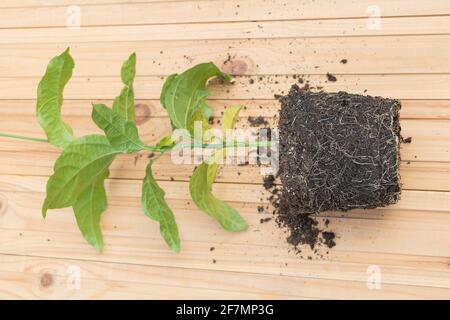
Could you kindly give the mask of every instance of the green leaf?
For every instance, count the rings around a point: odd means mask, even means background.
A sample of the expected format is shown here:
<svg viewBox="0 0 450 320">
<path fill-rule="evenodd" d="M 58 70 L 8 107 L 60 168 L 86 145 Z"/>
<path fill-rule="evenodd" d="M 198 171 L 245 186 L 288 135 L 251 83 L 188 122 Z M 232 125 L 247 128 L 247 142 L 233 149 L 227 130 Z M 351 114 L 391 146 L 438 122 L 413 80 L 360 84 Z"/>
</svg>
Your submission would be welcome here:
<svg viewBox="0 0 450 320">
<path fill-rule="evenodd" d="M 244 219 L 239 214 L 236 210 L 224 202 L 214 197 L 212 193 L 212 186 L 217 174 L 219 164 L 218 163 L 225 155 L 226 149 L 218 149 L 215 153 L 210 164 L 203 163 L 196 168 L 190 180 L 189 188 L 191 196 L 193 200 L 199 208 L 217 220 L 221 224 L 224 229 L 232 231 L 240 231 L 246 229 L 248 226 Z M 224 130 L 233 128 L 236 121 L 237 121 L 241 106 L 229 107 L 224 113 L 222 120 L 222 127 Z"/>
<path fill-rule="evenodd" d="M 207 174 L 207 183 L 210 188 L 212 188 L 212 186 L 216 177 L 219 164 L 219 160 L 223 159 L 225 155 L 225 150 L 223 149 L 218 149 L 214 154 L 209 164 L 208 163 Z"/>
<path fill-rule="evenodd" d="M 204 135 L 207 130 L 211 129 L 211 127 L 209 123 L 207 118 L 205 117 L 203 112 L 201 109 L 197 109 L 193 115 L 192 115 L 190 123 L 189 123 L 187 128 L 190 133 L 193 134 L 194 134 L 195 124 L 197 121 L 201 122 L 201 124 L 203 135 Z"/>
<path fill-rule="evenodd" d="M 44 218 L 48 209 L 63 208 L 74 205 L 78 198 L 81 192 L 96 182 L 98 178 L 111 163 L 119 151 L 112 147 L 105 136 L 99 135 L 88 135 L 75 140 L 66 147 L 54 165 L 54 173 L 48 180 L 46 188 L 47 192 L 42 211 Z"/>
<path fill-rule="evenodd" d="M 38 86 L 37 93 L 37 104 L 36 109 L 38 121 L 41 126 L 44 130 L 50 143 L 58 147 L 64 148 L 74 139 L 72 129 L 65 123 L 61 120 L 61 109 L 63 102 L 63 91 L 65 86 L 71 77 L 74 66 L 74 62 L 69 52 L 69 47 L 62 54 L 53 58 L 48 65 L 45 73 Z"/>
<path fill-rule="evenodd" d="M 107 209 L 107 200 L 104 185 L 104 181 L 109 175 L 109 169 L 104 169 L 97 177 L 95 181 L 84 189 L 79 195 L 73 206 L 73 208 L 78 226 L 84 238 L 100 252 L 103 250 L 103 239 L 100 226 L 100 220 L 101 214 Z"/>
<path fill-rule="evenodd" d="M 229 129 L 233 129 L 239 117 L 240 110 L 242 109 L 242 106 L 233 106 L 226 109 L 223 114 L 222 119 L 222 130 L 225 131 Z M 219 160 L 222 160 L 226 155 L 226 149 L 219 149 L 214 153 L 213 157 L 208 166 L 207 175 L 207 181 L 209 186 L 213 186 L 212 185 L 216 177 L 217 171 L 219 164 Z"/>
<path fill-rule="evenodd" d="M 224 131 L 229 129 L 233 129 L 239 117 L 240 110 L 242 109 L 242 106 L 231 106 L 224 111 L 222 118 L 222 128 Z"/>
<path fill-rule="evenodd" d="M 224 229 L 231 231 L 240 231 L 245 230 L 248 226 L 244 219 L 239 214 L 237 211 L 226 203 L 216 198 L 212 193 L 212 187 L 208 181 L 208 164 L 203 163 L 198 166 L 191 177 L 189 187 L 191 196 L 196 205 L 203 211 L 218 221 Z"/>
<path fill-rule="evenodd" d="M 172 211 L 168 206 L 164 198 L 165 192 L 157 184 L 153 176 L 151 167 L 152 163 L 151 161 L 147 166 L 146 171 L 146 175 L 143 181 L 141 204 L 145 214 L 152 219 L 158 221 L 160 224 L 160 233 L 168 245 L 173 251 L 178 252 L 180 251 L 180 242 L 177 225 Z"/>
<path fill-rule="evenodd" d="M 159 149 L 161 151 L 165 151 L 170 149 L 174 146 L 175 142 L 173 140 L 171 136 L 168 136 L 164 137 L 157 143 L 155 147 Z"/>
<path fill-rule="evenodd" d="M 133 84 L 135 76 L 136 71 L 136 54 L 134 53 L 123 63 L 121 71 L 121 78 L 124 85 L 120 95 L 116 97 L 113 103 L 113 110 L 123 118 L 127 121 L 135 121 L 134 99 L 134 95 Z"/>
<path fill-rule="evenodd" d="M 113 110 L 112 110 L 103 104 L 93 104 L 92 118 L 99 128 L 101 128 L 105 133 L 108 140 L 113 147 L 124 153 L 133 153 L 145 149 L 145 144 L 140 140 L 135 122 L 127 121 Z"/>
<path fill-rule="evenodd" d="M 234 79 L 229 75 L 220 71 L 219 68 L 212 63 L 204 63 L 195 66 L 179 75 L 175 74 L 168 77 L 164 83 L 160 99 L 161 103 L 168 113 L 169 117 L 174 128 L 183 128 L 187 129 L 191 124 L 192 118 L 198 109 L 202 109 L 202 113 L 206 116 L 210 115 L 210 110 L 206 107 L 205 101 L 210 93 L 206 89 L 206 84 L 209 78 L 216 76 L 220 77 L 230 82 Z"/>
</svg>

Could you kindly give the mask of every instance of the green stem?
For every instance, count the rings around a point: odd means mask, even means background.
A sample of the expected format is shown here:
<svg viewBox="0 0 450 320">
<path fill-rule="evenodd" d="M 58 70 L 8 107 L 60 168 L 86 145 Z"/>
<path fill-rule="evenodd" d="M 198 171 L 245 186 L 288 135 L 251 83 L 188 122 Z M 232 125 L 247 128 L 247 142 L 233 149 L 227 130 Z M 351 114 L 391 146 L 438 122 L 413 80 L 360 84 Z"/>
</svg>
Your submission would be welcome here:
<svg viewBox="0 0 450 320">
<path fill-rule="evenodd" d="M 0 133 L 0 137 L 14 138 L 15 139 L 25 140 L 39 142 L 46 142 L 48 143 L 49 141 L 45 139 L 36 138 L 24 136 L 18 135 L 8 134 L 4 133 Z"/>
<path fill-rule="evenodd" d="M 157 148 L 157 147 L 145 145 L 144 147 L 144 151 L 145 150 L 153 152 L 164 152 L 160 150 L 162 149 Z"/>
<path fill-rule="evenodd" d="M 251 143 L 245 142 L 227 143 L 219 144 L 221 143 L 213 144 L 208 144 L 198 143 L 194 141 L 193 147 L 200 147 L 206 149 L 217 149 L 233 147 L 271 147 L 272 145 L 272 141 L 262 141 Z M 188 146 L 190 145 L 186 145 L 186 147 Z"/>
<path fill-rule="evenodd" d="M 248 147 L 252 146 L 257 147 L 255 146 L 269 147 L 272 145 L 271 141 L 263 141 L 254 143 L 250 143 L 246 142 L 240 143 L 241 142 L 226 144 L 228 143 L 222 144 L 205 144 L 198 142 L 194 141 L 193 147 L 201 146 L 203 148 L 208 149 L 212 148 L 216 149 L 234 147 Z M 39 142 L 49 142 L 48 140 L 44 139 L 30 137 L 3 133 L 0 132 L 0 137 L 4 137 L 22 140 L 25 140 Z M 145 145 L 145 150 L 155 152 L 162 152 L 161 149 L 154 146 L 149 146 Z M 185 147 L 183 146 L 179 145 L 179 147 Z M 164 150 L 167 151 L 169 150 Z"/>
</svg>

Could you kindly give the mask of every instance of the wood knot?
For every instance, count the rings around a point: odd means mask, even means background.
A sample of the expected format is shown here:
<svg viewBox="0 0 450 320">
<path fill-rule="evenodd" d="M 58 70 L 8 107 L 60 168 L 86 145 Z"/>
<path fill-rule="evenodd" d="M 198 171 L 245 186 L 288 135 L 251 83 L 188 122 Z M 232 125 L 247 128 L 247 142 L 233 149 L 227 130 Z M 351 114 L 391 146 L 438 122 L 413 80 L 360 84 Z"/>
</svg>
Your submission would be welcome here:
<svg viewBox="0 0 450 320">
<path fill-rule="evenodd" d="M 242 60 L 228 60 L 224 62 L 223 61 L 222 69 L 224 72 L 237 76 L 244 75 L 248 70 L 248 64 L 246 61 Z"/>
<path fill-rule="evenodd" d="M 146 122 L 150 119 L 151 113 L 149 105 L 143 103 L 139 103 L 135 105 L 136 124 L 139 125 L 140 125 Z"/>
<path fill-rule="evenodd" d="M 42 274 L 40 280 L 40 285 L 42 288 L 46 288 L 50 287 L 53 283 L 54 282 L 53 275 L 47 272 L 46 272 Z"/>
</svg>

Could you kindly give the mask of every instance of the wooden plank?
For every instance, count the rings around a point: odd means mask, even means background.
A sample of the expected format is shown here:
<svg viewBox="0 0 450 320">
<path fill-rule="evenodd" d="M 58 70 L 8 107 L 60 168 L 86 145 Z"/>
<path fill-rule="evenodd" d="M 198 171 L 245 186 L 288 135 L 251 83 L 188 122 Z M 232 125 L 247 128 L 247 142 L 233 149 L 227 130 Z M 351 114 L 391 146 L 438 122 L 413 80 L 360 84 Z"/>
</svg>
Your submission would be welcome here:
<svg viewBox="0 0 450 320">
<path fill-rule="evenodd" d="M 450 6 L 446 0 L 437 0 L 431 5 L 429 1 L 424 0 L 416 1 L 413 6 L 402 0 L 385 0 L 379 1 L 374 5 L 373 1 L 369 0 L 358 1 L 354 0 L 340 1 L 309 1 L 287 0 L 257 1 L 222 0 L 220 1 L 170 1 L 142 3 L 117 3 L 97 4 L 89 2 L 85 5 L 77 1 L 72 4 L 77 5 L 80 11 L 81 23 L 82 27 L 90 26 L 119 25 L 134 25 L 182 23 L 251 21 L 260 20 L 293 20 L 343 18 L 364 18 L 377 14 L 384 17 L 396 16 L 439 15 L 450 14 Z M 46 3 L 31 7 L 26 7 L 24 3 L 19 4 L 20 8 L 13 8 L 3 9 L 0 28 L 35 27 L 65 27 L 70 14 L 67 10 L 68 3 L 58 2 L 56 6 L 50 6 Z M 25 20 L 16 17 L 31 17 Z"/>
<path fill-rule="evenodd" d="M 238 105 L 243 105 L 244 107 L 240 112 L 241 118 L 262 116 L 266 118 L 271 118 L 278 117 L 280 106 L 279 100 L 215 100 L 211 99 L 207 102 L 213 109 L 213 118 L 219 118 L 224 110 L 229 106 Z M 450 120 L 450 100 L 401 100 L 402 108 L 400 114 L 401 119 L 419 119 Z M 36 113 L 36 100 L 25 100 L 17 99 L 15 100 L 0 100 L 0 113 L 4 115 L 21 115 L 34 116 Z M 149 118 L 162 118 L 167 117 L 167 113 L 158 100 L 136 100 L 136 106 L 135 110 L 138 123 L 143 123 Z M 89 100 L 66 100 L 63 105 L 62 112 L 63 117 L 70 116 L 90 116 L 92 109 L 91 104 Z M 103 103 L 111 107 L 113 100 L 99 100 L 95 103 Z"/>
<path fill-rule="evenodd" d="M 140 210 L 138 194 L 131 196 L 122 196 L 112 188 L 107 188 L 111 206 L 101 221 L 107 246 L 104 255 L 99 255 L 79 236 L 71 210 L 57 210 L 49 215 L 44 224 L 40 215 L 40 205 L 43 193 L 26 192 L 28 201 L 23 201 L 24 193 L 2 192 L 2 211 L 0 239 L 0 252 L 6 253 L 127 263 L 222 270 L 244 272 L 277 274 L 347 280 L 360 280 L 365 278 L 367 266 L 375 264 L 380 265 L 384 273 L 382 278 L 388 283 L 450 287 L 450 282 L 442 280 L 442 276 L 450 272 L 447 265 L 449 249 L 442 237 L 448 237 L 450 216 L 445 212 L 422 211 L 387 208 L 380 210 L 355 210 L 347 213 L 349 218 L 331 217 L 331 227 L 338 235 L 338 246 L 322 259 L 315 254 L 313 261 L 305 258 L 310 254 L 306 249 L 304 258 L 288 252 L 283 233 L 273 222 L 260 224 L 258 220 L 265 216 L 257 213 L 256 204 L 242 203 L 232 203 L 250 223 L 250 230 L 243 233 L 231 234 L 222 230 L 216 223 L 200 212 L 190 202 L 170 199 L 169 203 L 175 212 L 182 236 L 183 250 L 179 256 L 170 252 L 160 238 L 157 224 L 145 217 Z M 423 197 L 425 191 L 407 196 L 416 197 L 425 205 L 425 199 L 430 202 L 439 198 Z M 215 251 L 210 251 L 210 246 L 215 247 Z M 170 193 L 171 187 L 164 186 Z M 212 263 L 212 259 L 218 260 L 216 264 Z"/>
<path fill-rule="evenodd" d="M 450 209 L 450 193 L 432 191 L 428 192 L 409 190 L 404 190 L 402 194 L 402 201 L 389 207 L 404 210 L 414 210 L 447 211 Z M 248 184 L 243 190 L 234 188 L 233 184 L 225 183 L 214 184 L 216 195 L 226 201 L 237 202 L 260 203 L 268 204 L 266 197 L 269 194 L 264 190 L 262 185 Z M 0 191 L 27 192 L 44 192 L 47 177 L 33 176 L 1 175 L 0 186 Z M 119 187 L 117 196 L 129 196 L 133 197 L 140 194 L 140 181 L 136 180 L 132 180 L 124 178 L 119 181 L 111 179 L 107 180 L 113 191 Z M 190 200 L 187 183 L 180 181 L 160 181 L 161 186 L 168 189 L 166 197 L 169 199 Z"/>
<path fill-rule="evenodd" d="M 191 41 L 98 42 L 92 43 L 81 43 L 71 46 L 71 52 L 76 62 L 74 74 L 78 76 L 118 76 L 122 62 L 130 53 L 136 51 L 138 58 L 138 75 L 166 75 L 183 70 L 205 61 L 213 61 L 225 71 L 239 74 L 254 75 L 297 74 L 322 74 L 327 72 L 341 74 L 438 73 L 450 73 L 450 65 L 448 59 L 450 48 L 440 44 L 450 42 L 450 35 L 436 35 L 432 36 L 410 36 L 303 39 L 255 39 L 244 41 L 233 40 Z M 0 70 L 3 77 L 41 77 L 49 60 L 70 45 L 65 39 L 59 43 L 51 44 L 0 44 Z M 430 48 L 441 48 L 430 54 Z M 349 62 L 345 64 L 339 62 L 344 58 Z M 28 55 L 31 50 L 33 55 Z"/>
<path fill-rule="evenodd" d="M 185 298 L 200 299 L 208 295 L 217 299 L 261 299 L 265 298 L 284 299 L 290 299 L 301 296 L 270 293 L 264 289 L 264 285 L 252 284 L 256 281 L 270 283 L 274 277 L 248 274 L 247 283 L 252 285 L 238 293 L 234 292 L 237 280 L 242 275 L 238 273 L 231 273 L 227 283 L 220 283 L 217 271 L 210 271 L 192 270 L 184 268 L 166 268 L 106 263 L 96 263 L 74 260 L 48 259 L 1 255 L 0 260 L 4 268 L 0 271 L 0 298 L 7 299 L 181 299 Z M 199 275 L 203 272 L 204 278 Z"/>
<path fill-rule="evenodd" d="M 402 133 L 403 137 L 412 137 L 412 143 L 402 145 L 401 152 L 401 158 L 405 161 L 450 161 L 450 120 L 424 120 L 406 119 L 401 121 Z M 45 138 L 45 134 L 36 121 L 35 116 L 13 115 L 0 118 L 0 131 L 5 133 L 29 136 L 39 138 Z M 140 136 L 144 142 L 151 145 L 155 144 L 164 136 L 172 134 L 170 124 L 167 118 L 147 118 L 146 121 L 140 123 L 138 127 Z M 75 134 L 78 136 L 101 132 L 88 117 L 76 116 L 65 116 L 66 121 L 75 128 Z M 16 151 L 23 150 L 24 145 L 20 147 L 24 142 L 15 141 L 11 139 L 2 137 L 2 151 Z M 249 126 L 245 118 L 239 122 L 237 128 L 244 128 Z M 37 144 L 36 147 L 42 148 L 41 144 Z M 45 148 L 51 148 L 48 144 Z"/>
<path fill-rule="evenodd" d="M 87 244 L 78 231 L 71 209 L 52 210 L 44 224 L 40 211 L 51 166 L 61 151 L 47 144 L 0 139 L 0 298 L 202 298 L 206 297 L 254 299 L 269 298 L 445 298 L 450 295 L 450 214 L 450 91 L 450 71 L 448 43 L 450 39 L 450 4 L 447 0 L 419 1 L 414 6 L 402 0 L 381 0 L 375 3 L 381 10 L 381 29 L 367 28 L 370 0 L 313 1 L 279 0 L 244 1 L 233 0 L 195 1 L 81 0 L 82 28 L 66 29 L 67 7 L 73 0 L 0 2 L 0 132 L 43 137 L 34 115 L 36 87 L 49 59 L 69 46 L 77 62 L 74 79 L 67 87 L 63 115 L 74 127 L 77 135 L 98 132 L 90 118 L 90 100 L 110 102 L 122 87 L 119 76 L 120 64 L 131 52 L 136 51 L 139 57 L 136 87 L 138 123 L 141 136 L 150 144 L 170 131 L 167 117 L 158 100 L 164 77 L 203 61 L 213 61 L 226 71 L 237 75 L 237 86 L 223 86 L 212 80 L 212 103 L 217 119 L 228 104 L 246 103 L 238 126 L 247 127 L 246 117 L 263 115 L 274 126 L 279 106 L 273 95 L 285 93 L 301 74 L 303 79 L 330 92 L 341 90 L 402 99 L 401 125 L 403 137 L 412 137 L 412 143 L 402 145 L 400 170 L 404 189 L 399 203 L 385 208 L 322 213 L 317 218 L 321 228 L 329 218 L 330 229 L 336 232 L 338 245 L 327 254 L 327 248 L 320 248 L 315 254 L 307 248 L 299 255 L 289 251 L 284 232 L 273 220 L 261 223 L 270 213 L 258 213 L 258 205 L 271 211 L 257 166 L 228 166 L 221 169 L 213 192 L 240 211 L 251 226 L 245 233 L 228 233 L 193 204 L 188 191 L 188 177 L 194 166 L 174 166 L 167 155 L 155 165 L 156 175 L 177 218 L 182 240 L 182 252 L 178 255 L 169 251 L 160 236 L 158 225 L 143 214 L 140 205 L 141 182 L 148 153 L 120 156 L 113 164 L 111 177 L 106 184 L 110 207 L 102 218 L 106 247 L 104 254 L 98 254 Z M 66 270 L 71 265 L 79 266 L 82 273 L 82 290 L 68 290 Z M 368 290 L 366 283 L 370 265 L 381 268 L 382 290 Z M 327 82 L 326 72 L 337 74 L 338 82 Z"/>
<path fill-rule="evenodd" d="M 132 4 L 146 2 L 168 2 L 172 1 L 175 2 L 184 0 L 46 0 L 45 2 L 41 0 L 19 0 L 21 1 L 13 0 L 2 0 L 0 4 L 0 8 L 22 8 L 45 7 L 58 6 L 65 5 L 63 6 L 77 5 L 81 5 L 85 6 L 90 5 L 96 5 L 100 4 L 104 5 L 113 4 Z M 203 0 L 196 0 L 199 1 Z"/>
<path fill-rule="evenodd" d="M 420 100 L 450 100 L 450 92 L 447 87 L 450 82 L 450 74 L 413 74 L 409 75 L 395 74 L 382 75 L 337 75 L 337 82 L 328 82 L 326 75 L 307 75 L 303 77 L 305 81 L 309 81 L 310 85 L 314 87 L 318 86 L 329 92 L 345 91 L 358 94 L 365 94 L 399 99 Z M 217 85 L 217 81 L 212 81 L 209 87 L 213 99 L 273 99 L 275 94 L 286 94 L 290 87 L 298 81 L 296 76 L 273 75 L 275 76 L 245 76 L 237 77 L 234 85 L 226 84 Z M 73 77 L 65 89 L 64 95 L 65 99 L 84 99 L 93 100 L 112 99 L 120 92 L 122 85 L 118 76 L 116 77 Z M 20 77 L 0 78 L 0 100 L 23 99 L 36 99 L 36 88 L 41 77 L 34 77 L 26 78 Z M 148 76 L 137 76 L 135 84 L 136 97 L 140 99 L 159 99 L 161 88 L 164 81 L 164 77 Z"/>
<path fill-rule="evenodd" d="M 252 299 L 333 298 L 337 291 L 342 298 L 365 298 L 369 299 L 384 298 L 436 298 L 448 294 L 448 289 L 382 284 L 381 290 L 368 290 L 364 281 L 342 281 L 308 278 L 295 278 L 287 276 L 271 276 L 246 273 L 227 272 L 223 274 L 216 271 L 158 267 L 107 263 L 97 263 L 75 260 L 9 256 L 2 255 L 0 259 L 3 263 L 0 268 L 1 297 L 6 298 L 50 299 L 55 298 L 113 299 L 122 298 L 131 299 L 135 298 L 172 299 L 187 298 L 194 299 L 208 296 L 214 299 Z M 72 284 L 74 278 L 70 273 L 72 269 L 80 272 L 79 289 Z M 273 287 L 273 282 L 277 282 L 279 286 Z"/>
<path fill-rule="evenodd" d="M 103 254 L 96 253 L 82 238 L 73 222 L 59 224 L 65 231 L 51 231 L 49 227 L 43 228 L 39 231 L 30 228 L 12 229 L 1 229 L 0 238 L 0 253 L 9 254 L 119 263 L 218 270 L 233 272 L 247 272 L 277 275 L 281 273 L 289 276 L 347 280 L 365 280 L 367 268 L 371 265 L 378 265 L 386 274 L 386 283 L 431 286 L 445 288 L 450 288 L 448 262 L 449 248 L 442 245 L 449 230 L 439 230 L 426 223 L 407 224 L 394 220 L 385 221 L 364 219 L 358 220 L 348 219 L 344 221 L 332 220 L 331 225 L 338 234 L 338 246 L 327 254 L 321 249 L 314 255 L 306 247 L 301 255 L 290 253 L 280 230 L 268 223 L 256 229 L 234 235 L 221 230 L 211 223 L 205 223 L 192 212 L 190 217 L 181 218 L 177 215 L 182 238 L 182 252 L 177 255 L 170 251 L 159 237 L 158 228 L 153 222 L 137 220 L 133 212 L 130 217 L 121 218 L 140 222 L 139 236 L 123 236 L 119 230 L 130 228 L 130 224 L 125 222 L 115 226 L 115 231 L 105 231 L 105 250 Z M 60 220 L 62 213 L 53 213 L 45 225 L 56 219 Z M 260 232 L 277 235 L 264 240 Z M 345 229 L 344 223 L 353 230 L 342 233 Z M 188 219 L 193 220 L 195 216 L 195 225 L 189 225 Z M 424 248 L 438 244 L 438 248 Z M 110 225 L 105 222 L 101 222 L 106 227 Z M 34 227 L 45 224 L 41 222 Z M 420 224 L 424 225 L 420 232 Z M 401 227 L 406 229 L 394 229 Z"/>
<path fill-rule="evenodd" d="M 10 148 L 5 148 L 0 159 L 0 173 L 9 175 L 50 176 L 53 171 L 53 164 L 59 155 L 58 151 L 51 148 L 47 151 L 32 151 L 33 157 L 23 156 L 31 152 L 12 144 Z M 450 163 L 432 162 L 403 161 L 400 167 L 401 181 L 404 189 L 423 190 L 450 191 Z M 120 155 L 114 161 L 111 167 L 111 179 L 143 179 L 148 153 L 142 153 L 138 155 Z M 247 166 L 225 165 L 221 167 L 216 181 L 220 183 L 224 182 L 233 183 L 262 184 L 261 168 L 254 166 Z M 168 181 L 173 179 L 177 181 L 187 181 L 192 173 L 195 165 L 177 165 L 171 162 L 170 155 L 165 155 L 153 165 L 153 171 L 156 179 Z M 40 144 L 33 146 L 38 149 L 42 149 Z M 0 146 L 4 147 L 3 142 Z"/>
<path fill-rule="evenodd" d="M 382 27 L 378 29 L 368 29 L 366 18 L 354 19 L 336 19 L 322 20 L 239 22 L 225 23 L 221 22 L 213 24 L 214 28 L 209 24 L 189 24 L 120 26 L 105 26 L 85 27 L 77 29 L 63 28 L 42 28 L 0 29 L 0 44 L 39 43 L 59 43 L 68 42 L 72 44 L 84 42 L 97 42 L 101 39 L 108 42 L 123 41 L 198 40 L 227 39 L 255 39 L 278 38 L 308 38 L 366 36 L 450 34 L 450 16 L 436 16 L 434 17 L 417 17 L 383 18 L 381 22 Z"/>
</svg>

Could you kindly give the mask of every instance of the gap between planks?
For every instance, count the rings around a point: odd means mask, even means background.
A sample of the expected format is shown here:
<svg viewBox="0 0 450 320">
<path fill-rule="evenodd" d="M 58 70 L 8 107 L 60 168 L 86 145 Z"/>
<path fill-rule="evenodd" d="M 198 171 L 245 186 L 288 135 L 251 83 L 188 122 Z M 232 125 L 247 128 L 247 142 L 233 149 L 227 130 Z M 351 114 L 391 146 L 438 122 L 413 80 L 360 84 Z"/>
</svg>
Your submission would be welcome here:
<svg viewBox="0 0 450 320">
<path fill-rule="evenodd" d="M 261 116 L 269 120 L 278 117 L 280 108 L 280 104 L 278 100 L 272 99 L 260 100 L 262 99 L 247 100 L 243 99 L 239 100 L 220 100 L 208 99 L 208 103 L 213 109 L 213 117 L 219 119 L 227 107 L 235 105 L 242 105 L 243 107 L 240 112 L 241 123 L 245 118 L 250 116 L 254 117 Z M 401 100 L 402 107 L 400 113 L 401 119 L 432 120 L 450 120 L 450 100 Z M 135 104 L 135 110 L 138 124 L 143 124 L 151 118 L 167 118 L 167 112 L 161 105 L 159 100 L 148 100 L 136 99 Z M 36 116 L 36 99 L 25 100 L 21 99 L 15 100 L 0 100 L 0 114 L 14 116 L 20 115 L 29 116 Z M 91 100 L 74 100 L 64 99 L 63 106 L 61 111 L 63 117 L 90 117 L 92 109 Z M 94 101 L 111 106 L 114 100 L 104 100 Z"/>
<path fill-rule="evenodd" d="M 160 239 L 156 239 L 105 235 L 106 249 L 103 255 L 96 253 L 78 234 L 44 231 L 2 229 L 0 251 L 5 254 L 40 256 L 50 258 L 74 259 L 86 261 L 99 261 L 111 263 L 121 263 L 139 265 L 178 267 L 197 269 L 213 269 L 218 271 L 245 272 L 276 275 L 280 274 L 292 276 L 346 280 L 361 280 L 366 278 L 366 268 L 372 264 L 377 264 L 385 270 L 385 282 L 391 283 L 430 286 L 450 288 L 450 283 L 442 281 L 442 277 L 449 273 L 447 257 L 431 256 L 385 252 L 333 249 L 328 256 L 323 259 L 308 260 L 306 256 L 302 259 L 298 256 L 288 252 L 287 245 L 283 245 L 284 240 L 280 239 L 274 241 L 278 246 L 272 247 L 251 244 L 223 243 L 216 241 L 217 236 L 213 236 L 209 241 L 202 242 L 183 239 L 183 251 L 179 255 L 170 252 Z M 147 232 L 155 232 L 158 228 L 148 225 Z M 6 245 L 16 241 L 20 246 Z M 209 251 L 210 246 L 214 246 L 217 250 Z M 211 263 L 213 259 L 218 259 L 216 264 Z M 68 229 L 72 229 L 72 225 L 65 225 Z M 67 248 L 72 252 L 67 255 Z M 246 255 L 250 251 L 253 255 Z"/>
<path fill-rule="evenodd" d="M 0 29 L 0 44 L 39 43 L 58 43 L 69 42 L 74 44 L 79 43 L 96 42 L 100 40 L 105 41 L 167 41 L 192 40 L 261 39 L 320 38 L 353 37 L 368 36 L 372 37 L 383 36 L 416 35 L 427 35 L 450 34 L 450 16 L 436 16 L 432 17 L 382 18 L 382 28 L 376 29 L 367 29 L 367 18 L 355 19 L 341 19 L 319 20 L 256 22 L 234 22 L 228 23 L 218 22 L 213 24 L 213 29 L 211 24 L 185 24 L 157 25 L 90 27 L 84 27 L 77 29 L 71 29 L 66 27 L 44 28 Z"/>
<path fill-rule="evenodd" d="M 310 86 L 319 88 L 327 92 L 346 91 L 351 93 L 385 97 L 405 100 L 450 100 L 450 90 L 447 89 L 450 82 L 450 74 L 390 74 L 368 75 L 342 75 L 336 74 L 337 81 L 333 82 L 328 81 L 326 75 L 308 75 L 302 76 L 305 82 L 309 82 Z M 236 77 L 235 84 L 221 84 L 218 78 L 211 80 L 208 88 L 212 94 L 211 99 L 273 99 L 275 95 L 281 95 L 287 93 L 292 84 L 298 83 L 298 75 L 246 76 Z M 120 82 L 120 77 L 73 77 L 65 89 L 64 94 L 65 99 L 89 99 L 96 100 L 111 99 L 119 93 L 123 86 Z M 24 78 L 18 77 L 16 78 L 0 78 L 0 100 L 29 99 L 36 99 L 36 88 L 41 77 L 34 77 Z M 164 81 L 164 76 L 137 76 L 134 83 L 135 95 L 141 99 L 160 99 L 160 91 Z"/>
<path fill-rule="evenodd" d="M 371 0 L 329 2 L 325 3 L 312 1 L 308 2 L 295 0 L 258 1 L 255 7 L 255 1 L 225 0 L 216 1 L 152 1 L 148 3 L 129 3 L 91 4 L 75 3 L 80 11 L 80 22 L 82 27 L 95 26 L 110 26 L 194 23 L 242 22 L 255 21 L 282 21 L 305 20 L 348 19 L 369 18 L 371 14 L 376 14 L 376 11 L 370 12 L 379 8 L 383 18 L 387 18 L 411 16 L 417 17 L 432 16 L 441 16 L 450 14 L 450 7 L 445 0 L 434 0 L 432 5 L 423 0 L 415 2 L 414 6 L 408 5 L 405 1 L 397 0 L 378 0 L 376 8 Z M 7 8 L 3 8 L 4 17 L 0 22 L 0 28 L 24 28 L 67 27 L 67 20 L 76 13 L 68 11 L 68 5 L 44 6 Z M 17 18 L 19 16 L 34 17 L 25 21 Z"/>
<path fill-rule="evenodd" d="M 401 182 L 404 190 L 441 191 L 450 191 L 450 163 L 418 162 L 403 161 L 400 165 Z M 59 151 L 55 152 L 34 151 L 32 157 L 23 157 L 24 151 L 3 151 L 0 160 L 0 170 L 1 174 L 29 176 L 38 176 L 47 177 L 52 174 L 54 162 L 59 155 Z M 111 172 L 110 179 L 123 180 L 143 180 L 148 152 L 134 156 L 128 155 L 120 155 L 116 158 L 111 166 Z M 245 187 L 252 184 L 262 185 L 263 177 L 259 167 L 255 166 L 240 166 L 223 164 L 220 168 L 215 183 L 233 183 Z M 195 165 L 176 165 L 171 162 L 170 155 L 165 155 L 152 166 L 156 181 L 182 181 L 187 182 L 194 169 Z"/>
<path fill-rule="evenodd" d="M 433 36 L 367 37 L 358 38 L 296 39 L 289 40 L 283 39 L 262 40 L 258 39 L 239 41 L 230 40 L 158 42 L 98 42 L 73 46 L 66 42 L 55 44 L 0 44 L 0 56 L 2 77 L 41 77 L 50 58 L 58 54 L 67 47 L 71 46 L 71 53 L 76 61 L 74 76 L 111 76 L 118 77 L 123 60 L 132 52 L 136 52 L 138 57 L 137 70 L 139 76 L 165 75 L 180 71 L 206 61 L 212 61 L 226 72 L 242 75 L 324 74 L 328 72 L 335 74 L 415 74 L 450 73 L 450 65 L 447 61 L 450 54 L 450 46 L 443 46 L 442 43 L 450 43 L 450 35 Z M 432 53 L 431 59 L 430 48 L 439 48 Z M 349 62 L 345 64 L 339 62 L 344 58 Z M 105 47 L 109 48 L 106 53 L 97 54 L 104 51 Z M 33 58 L 27 53 L 33 51 Z"/>
</svg>

